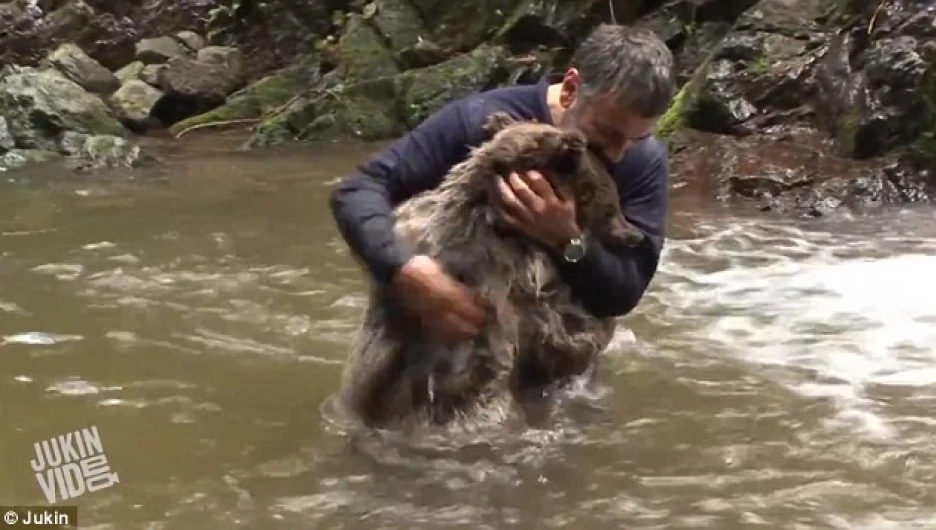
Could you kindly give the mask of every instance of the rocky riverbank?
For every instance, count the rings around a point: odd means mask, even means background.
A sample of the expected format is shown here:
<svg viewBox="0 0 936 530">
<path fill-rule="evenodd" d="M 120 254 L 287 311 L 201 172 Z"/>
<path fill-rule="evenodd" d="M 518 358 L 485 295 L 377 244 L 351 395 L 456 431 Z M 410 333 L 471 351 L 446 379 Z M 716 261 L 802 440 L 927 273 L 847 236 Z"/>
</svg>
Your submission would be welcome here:
<svg viewBox="0 0 936 530">
<path fill-rule="evenodd" d="M 135 146 L 134 135 L 157 129 L 179 137 L 201 128 L 249 126 L 253 133 L 245 148 L 257 148 L 291 140 L 387 139 L 406 131 L 443 104 L 466 93 L 502 85 L 534 81 L 547 70 L 562 67 L 579 39 L 596 23 L 612 20 L 652 27 L 676 52 L 683 87 L 660 128 L 672 147 L 676 184 L 702 187 L 718 199 L 793 214 L 824 215 L 845 206 L 852 209 L 930 200 L 935 196 L 933 172 L 936 125 L 936 11 L 931 0 L 546 0 L 478 0 L 456 3 L 404 0 L 345 1 L 159 0 L 18 0 L 0 4 L 0 23 L 13 29 L 0 33 L 0 167 L 63 156 L 80 168 L 138 164 L 147 159 Z"/>
</svg>

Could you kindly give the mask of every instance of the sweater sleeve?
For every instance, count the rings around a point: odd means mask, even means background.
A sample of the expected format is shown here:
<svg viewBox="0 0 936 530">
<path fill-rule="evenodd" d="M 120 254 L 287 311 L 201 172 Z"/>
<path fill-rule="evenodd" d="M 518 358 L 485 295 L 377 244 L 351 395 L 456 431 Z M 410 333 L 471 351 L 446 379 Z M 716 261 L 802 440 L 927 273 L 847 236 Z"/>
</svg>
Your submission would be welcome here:
<svg viewBox="0 0 936 530">
<path fill-rule="evenodd" d="M 454 102 L 444 107 L 341 181 L 330 195 L 330 207 L 338 229 L 350 248 L 363 262 L 378 282 L 387 284 L 397 271 L 411 256 L 411 252 L 397 241 L 394 231 L 393 207 L 412 197 L 439 184 L 448 170 L 468 153 L 469 128 L 462 102 Z"/>
<path fill-rule="evenodd" d="M 597 240 L 589 241 L 587 254 L 577 263 L 568 263 L 560 257 L 556 259 L 561 274 L 576 296 L 589 312 L 599 317 L 622 316 L 633 310 L 642 298 L 656 272 L 663 246 L 668 208 L 669 168 L 666 147 L 656 139 L 650 139 L 646 156 L 639 156 L 632 164 L 623 164 L 614 176 L 622 193 L 621 204 L 625 217 L 648 237 L 644 244 L 623 255 L 611 253 Z"/>
</svg>

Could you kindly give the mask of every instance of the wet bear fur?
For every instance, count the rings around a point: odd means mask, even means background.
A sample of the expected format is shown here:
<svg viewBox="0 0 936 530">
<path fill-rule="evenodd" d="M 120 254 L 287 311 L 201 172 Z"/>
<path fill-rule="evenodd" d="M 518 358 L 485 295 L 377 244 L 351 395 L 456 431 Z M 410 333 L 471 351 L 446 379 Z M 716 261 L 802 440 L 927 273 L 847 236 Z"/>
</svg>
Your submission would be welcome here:
<svg viewBox="0 0 936 530">
<path fill-rule="evenodd" d="M 624 219 L 620 210 L 616 185 L 603 164 L 587 151 L 585 137 L 579 132 L 541 123 L 516 120 L 499 111 L 489 116 L 484 127 L 491 139 L 474 149 L 466 160 L 454 166 L 439 186 L 407 201 L 396 208 L 395 234 L 416 252 L 436 258 L 453 277 L 478 290 L 493 312 L 477 339 L 452 349 L 425 338 L 418 319 L 406 313 L 385 286 L 372 285 L 368 307 L 345 365 L 339 397 L 344 407 L 370 427 L 441 425 L 468 428 L 526 418 L 524 404 L 548 394 L 544 390 L 564 384 L 586 371 L 610 342 L 615 328 L 614 318 L 596 319 L 575 302 L 568 287 L 562 282 L 550 256 L 537 243 L 501 225 L 489 199 L 496 179 L 515 171 L 539 169 L 554 187 L 566 189 L 575 197 L 579 224 L 591 238 L 598 238 L 612 251 L 626 250 L 645 242 L 644 235 Z"/>
</svg>

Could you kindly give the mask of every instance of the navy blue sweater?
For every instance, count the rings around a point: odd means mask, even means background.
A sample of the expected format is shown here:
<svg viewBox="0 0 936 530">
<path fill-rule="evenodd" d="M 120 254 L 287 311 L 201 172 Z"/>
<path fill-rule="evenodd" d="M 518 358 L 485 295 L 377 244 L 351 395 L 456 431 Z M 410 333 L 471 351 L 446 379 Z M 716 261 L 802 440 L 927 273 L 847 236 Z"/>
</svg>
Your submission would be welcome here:
<svg viewBox="0 0 936 530">
<path fill-rule="evenodd" d="M 486 139 L 481 127 L 489 113 L 503 110 L 516 118 L 552 122 L 546 101 L 547 85 L 559 79 L 552 74 L 533 85 L 510 86 L 476 94 L 450 103 L 342 180 L 331 195 L 330 205 L 339 231 L 349 246 L 363 261 L 378 282 L 386 283 L 411 256 L 410 251 L 397 242 L 393 230 L 393 208 L 410 197 L 437 186 L 450 168 L 467 157 L 470 147 L 478 145 Z M 555 261 L 561 274 L 583 306 L 596 316 L 619 316 L 630 312 L 641 299 L 657 269 L 664 238 L 668 204 L 669 169 L 666 146 L 654 136 L 634 144 L 621 161 L 608 167 L 619 188 L 621 205 L 627 219 L 648 236 L 652 244 L 643 246 L 622 257 L 611 253 L 595 240 L 590 240 L 588 254 L 577 263 L 568 263 L 557 257 Z"/>
</svg>

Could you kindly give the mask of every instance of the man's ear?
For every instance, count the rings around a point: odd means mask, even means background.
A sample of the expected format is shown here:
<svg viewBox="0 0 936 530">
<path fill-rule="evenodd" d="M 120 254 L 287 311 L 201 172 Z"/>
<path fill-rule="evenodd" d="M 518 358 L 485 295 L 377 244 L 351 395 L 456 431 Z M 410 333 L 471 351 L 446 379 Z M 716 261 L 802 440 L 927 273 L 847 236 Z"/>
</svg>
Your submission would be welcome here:
<svg viewBox="0 0 936 530">
<path fill-rule="evenodd" d="M 482 128 L 488 136 L 493 136 L 498 132 L 505 129 L 511 125 L 517 123 L 518 121 L 505 112 L 499 111 L 493 113 L 487 117 L 482 127 Z"/>
</svg>

